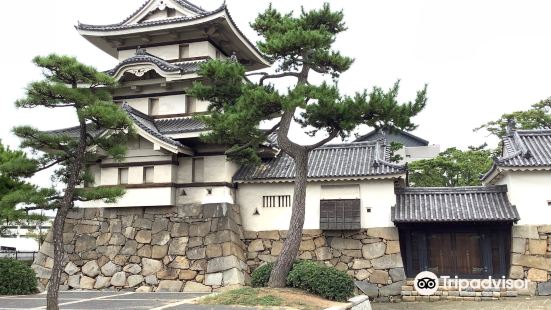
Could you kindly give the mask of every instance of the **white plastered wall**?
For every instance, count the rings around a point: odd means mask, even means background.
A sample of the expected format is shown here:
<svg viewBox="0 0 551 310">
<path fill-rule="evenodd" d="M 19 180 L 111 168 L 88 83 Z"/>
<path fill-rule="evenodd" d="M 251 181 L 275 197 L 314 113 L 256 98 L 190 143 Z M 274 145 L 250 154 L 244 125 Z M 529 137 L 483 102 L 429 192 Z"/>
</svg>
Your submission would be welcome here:
<svg viewBox="0 0 551 310">
<path fill-rule="evenodd" d="M 551 171 L 508 171 L 496 184 L 504 184 L 508 186 L 508 196 L 512 204 L 516 206 L 520 216 L 520 221 L 516 224 L 523 225 L 530 225 L 549 224 L 551 217 L 551 206 L 548 205 L 548 201 L 551 201 Z"/>
<path fill-rule="evenodd" d="M 206 41 L 202 41 L 198 42 L 186 43 L 189 47 L 189 53 L 188 58 L 198 57 L 203 57 L 208 56 L 214 59 L 216 58 L 216 48 L 210 42 Z M 170 45 L 159 46 L 151 47 L 146 47 L 146 52 L 153 55 L 166 60 L 174 60 L 179 58 L 180 48 L 180 44 L 172 44 Z M 128 49 L 126 50 L 120 50 L 118 56 L 118 60 L 121 61 L 131 57 L 136 54 L 136 49 Z"/>
<path fill-rule="evenodd" d="M 305 229 L 319 229 L 319 221 L 320 215 L 319 202 L 322 197 L 327 199 L 331 197 L 321 193 L 323 185 L 359 185 L 359 190 L 361 202 L 361 228 L 378 227 L 386 227 L 393 226 L 391 219 L 391 207 L 395 205 L 394 183 L 393 179 L 375 179 L 370 180 L 351 182 L 309 182 L 306 189 L 306 198 Z M 291 213 L 291 207 L 284 207 L 262 208 L 262 196 L 283 195 L 293 195 L 293 183 L 285 183 L 243 183 L 238 185 L 237 196 L 237 203 L 240 205 L 243 223 L 245 230 L 257 231 L 268 230 L 284 230 L 288 229 Z M 257 209 L 260 215 L 253 215 Z M 367 208 L 372 209 L 368 214 Z M 352 198 L 348 194 L 347 199 Z"/>
</svg>

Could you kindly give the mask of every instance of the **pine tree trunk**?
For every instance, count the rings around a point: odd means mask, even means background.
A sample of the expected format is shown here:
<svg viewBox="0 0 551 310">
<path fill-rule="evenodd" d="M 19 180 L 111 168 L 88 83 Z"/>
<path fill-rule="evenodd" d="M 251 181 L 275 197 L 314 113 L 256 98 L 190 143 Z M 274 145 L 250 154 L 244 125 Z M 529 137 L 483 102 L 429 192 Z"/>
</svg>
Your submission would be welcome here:
<svg viewBox="0 0 551 310">
<path fill-rule="evenodd" d="M 80 129 L 79 136 L 79 143 L 75 155 L 69 169 L 69 175 L 64 195 L 57 210 L 53 225 L 54 262 L 50 279 L 48 284 L 47 301 L 47 310 L 59 310 L 58 299 L 61 276 L 63 268 L 63 261 L 64 253 L 63 236 L 64 224 L 69 210 L 73 205 L 75 190 L 82 168 L 86 147 L 86 125 L 84 119 L 79 116 Z"/>
<path fill-rule="evenodd" d="M 288 233 L 280 255 L 271 273 L 268 286 L 273 287 L 285 287 L 287 276 L 297 256 L 302 238 L 303 227 L 305 219 L 305 207 L 306 187 L 308 164 L 308 152 L 304 150 L 302 153 L 294 158 L 296 171 L 292 209 L 292 213 Z"/>
</svg>

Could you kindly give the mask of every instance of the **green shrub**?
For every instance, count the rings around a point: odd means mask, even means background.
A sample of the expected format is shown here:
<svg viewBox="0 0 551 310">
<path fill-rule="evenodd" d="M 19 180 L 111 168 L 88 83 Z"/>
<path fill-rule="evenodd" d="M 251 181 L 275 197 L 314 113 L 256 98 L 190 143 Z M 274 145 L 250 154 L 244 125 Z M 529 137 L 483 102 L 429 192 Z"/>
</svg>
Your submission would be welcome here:
<svg viewBox="0 0 551 310">
<path fill-rule="evenodd" d="M 263 287 L 267 285 L 273 267 L 273 263 L 268 263 L 261 266 L 260 266 L 253 271 L 251 275 L 251 285 L 254 287 Z"/>
<path fill-rule="evenodd" d="M 308 291 L 331 300 L 344 301 L 353 295 L 354 283 L 351 277 L 343 271 L 340 271 L 333 267 L 329 267 L 313 261 L 302 261 L 295 264 L 287 277 L 288 285 Z"/>
<path fill-rule="evenodd" d="M 37 281 L 35 273 L 29 266 L 22 262 L 10 259 L 0 259 L 0 295 L 23 295 L 36 293 Z"/>
</svg>

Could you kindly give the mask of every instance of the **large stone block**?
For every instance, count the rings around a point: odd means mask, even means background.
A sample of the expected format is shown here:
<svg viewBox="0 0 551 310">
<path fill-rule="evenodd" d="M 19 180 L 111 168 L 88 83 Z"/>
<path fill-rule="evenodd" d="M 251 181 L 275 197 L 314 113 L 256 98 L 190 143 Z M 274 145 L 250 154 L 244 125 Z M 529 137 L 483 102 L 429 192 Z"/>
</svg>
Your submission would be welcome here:
<svg viewBox="0 0 551 310">
<path fill-rule="evenodd" d="M 188 205 L 178 206 L 177 210 L 178 214 L 178 217 L 182 218 L 189 217 L 197 217 L 201 215 L 202 207 L 200 204 L 186 204 Z"/>
<path fill-rule="evenodd" d="M 153 223 L 152 226 L 152 234 L 156 234 L 162 231 L 166 231 L 168 229 L 168 225 L 169 221 L 167 218 L 156 218 Z"/>
<path fill-rule="evenodd" d="M 75 265 L 72 261 L 69 261 L 65 267 L 64 270 L 68 275 L 72 275 L 76 273 L 81 269 Z"/>
<path fill-rule="evenodd" d="M 536 282 L 544 282 L 548 280 L 548 272 L 545 270 L 538 269 L 534 268 L 529 268 L 527 276 L 528 280 Z"/>
<path fill-rule="evenodd" d="M 545 255 L 547 250 L 547 240 L 540 240 L 530 239 L 529 242 L 529 251 L 531 255 Z"/>
<path fill-rule="evenodd" d="M 183 291 L 186 292 L 211 292 L 212 290 L 212 288 L 203 284 L 191 281 L 187 281 L 185 285 Z"/>
<path fill-rule="evenodd" d="M 114 275 L 116 273 L 120 271 L 121 271 L 121 266 L 118 265 L 113 263 L 112 261 L 109 261 L 101 267 L 101 271 L 104 276 L 110 277 Z"/>
<path fill-rule="evenodd" d="M 264 247 L 263 242 L 261 239 L 255 239 L 257 240 L 252 240 L 249 245 L 247 250 L 250 252 L 255 252 L 264 251 Z"/>
<path fill-rule="evenodd" d="M 96 280 L 94 285 L 94 289 L 102 289 L 107 287 L 110 285 L 111 277 L 105 277 L 100 275 L 96 277 Z"/>
<path fill-rule="evenodd" d="M 167 231 L 159 231 L 161 232 L 154 233 L 152 237 L 151 244 L 154 245 L 163 245 L 167 244 L 170 240 L 170 233 Z"/>
<path fill-rule="evenodd" d="M 179 278 L 180 280 L 184 280 L 188 281 L 193 279 L 196 277 L 197 273 L 196 271 L 190 270 L 181 270 L 179 274 Z"/>
<path fill-rule="evenodd" d="M 209 220 L 208 222 L 196 223 L 190 225 L 189 228 L 189 236 L 194 237 L 203 237 L 207 235 L 210 232 L 211 228 L 211 223 Z"/>
<path fill-rule="evenodd" d="M 182 288 L 183 282 L 178 280 L 163 280 L 161 281 L 160 281 L 158 286 L 156 290 L 156 292 L 180 292 Z"/>
<path fill-rule="evenodd" d="M 79 289 L 80 287 L 80 274 L 74 274 L 76 275 L 69 276 L 68 279 L 68 286 L 75 289 Z"/>
<path fill-rule="evenodd" d="M 543 225 L 538 227 L 538 232 L 543 234 L 547 234 L 551 233 L 551 225 Z"/>
<path fill-rule="evenodd" d="M 381 270 L 376 270 L 370 275 L 369 280 L 371 283 L 382 284 L 388 284 L 389 276 L 388 272 Z"/>
<path fill-rule="evenodd" d="M 402 286 L 406 284 L 406 281 L 400 281 L 381 287 L 379 290 L 379 295 L 383 297 L 392 296 L 396 296 L 401 294 L 401 290 Z"/>
<path fill-rule="evenodd" d="M 539 239 L 538 229 L 537 226 L 527 225 L 514 225 L 512 228 L 512 236 L 515 238 L 538 239 Z"/>
<path fill-rule="evenodd" d="M 100 270 L 99 266 L 95 260 L 88 262 L 82 266 L 82 273 L 88 276 L 93 278 L 100 274 Z"/>
<path fill-rule="evenodd" d="M 142 258 L 142 275 L 146 276 L 154 274 L 162 269 L 162 265 L 163 266 L 161 261 L 146 258 Z"/>
<path fill-rule="evenodd" d="M 36 265 L 32 265 L 32 268 L 35 272 L 37 277 L 43 279 L 49 279 L 51 276 L 51 272 L 53 271 L 49 268 L 46 268 L 42 266 L 38 265 L 34 264 Z"/>
<path fill-rule="evenodd" d="M 133 225 L 135 228 L 144 229 L 150 230 L 152 227 L 152 221 L 149 219 L 143 218 L 139 218 L 139 217 L 135 219 Z"/>
<path fill-rule="evenodd" d="M 356 269 L 354 270 L 361 269 L 366 269 L 371 267 L 371 264 L 369 260 L 357 259 L 356 258 L 353 262 L 352 269 Z"/>
<path fill-rule="evenodd" d="M 511 266 L 510 271 L 509 277 L 512 279 L 523 279 L 524 277 L 524 270 L 522 266 Z"/>
<path fill-rule="evenodd" d="M 209 261 L 208 260 L 207 269 L 207 273 L 213 273 L 221 271 L 224 271 L 235 267 L 240 268 L 240 263 L 236 256 L 225 256 L 224 257 L 220 257 L 214 258 Z"/>
<path fill-rule="evenodd" d="M 330 241 L 330 246 L 335 249 L 340 250 L 351 250 L 355 249 L 358 250 L 362 248 L 362 244 L 361 241 L 354 239 L 334 238 L 333 237 Z"/>
<path fill-rule="evenodd" d="M 369 228 L 367 231 L 367 235 L 370 237 L 381 238 L 387 240 L 399 240 L 399 236 L 397 228 L 393 227 L 382 227 L 380 228 Z"/>
<path fill-rule="evenodd" d="M 388 241 L 387 243 L 386 250 L 385 254 L 391 254 L 400 253 L 400 246 L 399 241 Z"/>
<path fill-rule="evenodd" d="M 168 245 L 156 245 L 152 246 L 152 253 L 151 257 L 155 259 L 159 259 L 163 258 L 167 255 L 168 251 Z"/>
<path fill-rule="evenodd" d="M 538 295 L 543 296 L 547 296 L 551 295 L 551 281 L 547 281 L 549 282 L 538 283 L 537 287 L 537 291 Z"/>
<path fill-rule="evenodd" d="M 121 271 L 116 273 L 115 273 L 111 279 L 110 285 L 111 284 L 112 286 L 121 287 L 122 287 L 126 285 L 126 276 L 125 272 Z"/>
<path fill-rule="evenodd" d="M 522 238 L 512 238 L 512 240 L 511 249 L 513 253 L 525 254 L 526 248 L 526 239 Z"/>
<path fill-rule="evenodd" d="M 174 258 L 174 259 L 168 266 L 172 268 L 182 269 L 186 269 L 190 267 L 189 259 L 184 256 L 178 256 Z"/>
<path fill-rule="evenodd" d="M 125 266 L 124 266 L 123 270 L 131 274 L 138 274 L 142 271 L 142 267 L 140 265 L 136 264 L 130 264 Z"/>
<path fill-rule="evenodd" d="M 279 231 L 273 230 L 271 231 L 262 231 L 258 232 L 258 238 L 263 239 L 275 240 L 279 240 L 280 238 Z"/>
<path fill-rule="evenodd" d="M 95 281 L 95 279 L 90 277 L 84 276 L 82 276 L 80 280 L 80 288 L 83 289 L 87 289 L 89 290 L 94 289 Z"/>
<path fill-rule="evenodd" d="M 379 289 L 377 285 L 369 282 L 367 281 L 355 281 L 355 284 L 358 289 L 362 292 L 368 296 L 373 299 L 374 298 L 378 297 L 379 291 Z"/>
<path fill-rule="evenodd" d="M 138 248 L 137 254 L 138 256 L 143 257 L 151 258 L 151 246 L 149 245 L 143 245 L 139 250 Z"/>
<path fill-rule="evenodd" d="M 551 271 L 551 258 L 540 257 L 538 256 L 525 255 L 517 254 L 513 253 L 512 258 L 512 265 L 518 265 L 528 267 L 536 268 L 544 270 Z"/>
<path fill-rule="evenodd" d="M 305 240 L 300 243 L 299 251 L 312 251 L 316 248 L 315 244 L 313 240 Z"/>
<path fill-rule="evenodd" d="M 378 243 L 372 243 L 363 245 L 362 250 L 362 254 L 364 258 L 371 259 L 380 257 L 384 255 L 385 253 L 386 247 L 385 243 L 381 242 L 376 242 Z"/>
<path fill-rule="evenodd" d="M 168 254 L 173 255 L 185 255 L 188 241 L 188 237 L 181 237 L 179 238 L 173 238 L 171 242 L 169 247 Z"/>
<path fill-rule="evenodd" d="M 228 211 L 231 210 L 231 205 L 230 205 L 223 203 L 216 203 L 214 204 L 203 204 L 203 211 L 202 209 L 203 214 L 203 218 L 212 218 L 225 217 Z"/>
<path fill-rule="evenodd" d="M 361 269 L 356 272 L 355 277 L 356 279 L 361 281 L 367 279 L 369 277 L 370 273 L 370 272 L 365 269 Z"/>
<path fill-rule="evenodd" d="M 134 240 L 127 240 L 120 252 L 121 255 L 135 255 L 137 251 L 138 243 Z"/>
<path fill-rule="evenodd" d="M 206 247 L 206 256 L 209 258 L 223 256 L 222 246 L 218 244 L 211 244 Z"/>
<path fill-rule="evenodd" d="M 151 243 L 152 236 L 150 230 L 141 230 L 139 231 L 138 231 L 135 237 L 135 240 L 139 243 L 147 244 Z"/>
<path fill-rule="evenodd" d="M 80 234 L 90 234 L 98 231 L 99 229 L 99 225 L 89 225 L 77 224 L 74 229 L 75 233 Z"/>
<path fill-rule="evenodd" d="M 102 233 L 96 240 L 96 244 L 97 246 L 106 245 L 108 244 L 110 239 L 111 239 L 111 233 Z"/>
<path fill-rule="evenodd" d="M 404 268 L 394 268 L 389 270 L 389 274 L 392 280 L 392 282 L 394 282 L 406 280 L 406 276 Z"/>
<path fill-rule="evenodd" d="M 331 249 L 328 247 L 323 247 L 319 248 L 314 251 L 316 256 L 317 260 L 328 260 L 332 258 L 332 256 Z"/>
<path fill-rule="evenodd" d="M 223 273 L 219 272 L 220 273 L 211 273 L 206 275 L 205 278 L 204 283 L 205 285 L 216 286 L 221 286 L 222 284 L 223 277 Z"/>
<path fill-rule="evenodd" d="M 245 279 L 244 274 L 241 270 L 236 268 L 232 268 L 223 272 L 223 284 L 224 286 L 240 284 L 238 285 L 244 285 L 245 283 Z"/>
<path fill-rule="evenodd" d="M 167 268 L 157 273 L 157 278 L 163 280 L 171 280 L 178 279 L 179 269 L 169 268 Z"/>
<path fill-rule="evenodd" d="M 75 245 L 75 252 L 78 253 L 84 252 L 95 248 L 96 246 L 96 239 L 93 237 L 89 235 L 82 235 L 77 238 Z M 45 242 L 43 245 L 46 244 Z"/>
<path fill-rule="evenodd" d="M 391 255 L 387 255 L 371 260 L 374 269 L 384 269 L 399 268 L 403 267 L 402 257 L 398 254 L 389 254 Z"/>
<path fill-rule="evenodd" d="M 186 254 L 189 259 L 202 259 L 206 257 L 206 248 L 204 247 L 195 247 L 197 248 L 192 248 L 187 250 Z"/>
</svg>

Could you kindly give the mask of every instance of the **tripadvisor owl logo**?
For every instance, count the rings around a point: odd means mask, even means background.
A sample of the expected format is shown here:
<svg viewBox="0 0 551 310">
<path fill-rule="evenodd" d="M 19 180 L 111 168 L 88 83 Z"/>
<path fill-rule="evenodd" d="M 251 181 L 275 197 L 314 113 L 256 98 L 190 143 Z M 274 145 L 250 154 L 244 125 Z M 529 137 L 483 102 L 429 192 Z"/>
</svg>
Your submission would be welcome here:
<svg viewBox="0 0 551 310">
<path fill-rule="evenodd" d="M 425 271 L 418 273 L 414 280 L 414 287 L 418 294 L 424 296 L 429 296 L 434 294 L 438 290 L 439 284 L 438 277 L 433 273 L 429 271 Z"/>
</svg>

